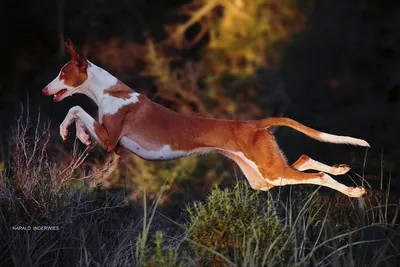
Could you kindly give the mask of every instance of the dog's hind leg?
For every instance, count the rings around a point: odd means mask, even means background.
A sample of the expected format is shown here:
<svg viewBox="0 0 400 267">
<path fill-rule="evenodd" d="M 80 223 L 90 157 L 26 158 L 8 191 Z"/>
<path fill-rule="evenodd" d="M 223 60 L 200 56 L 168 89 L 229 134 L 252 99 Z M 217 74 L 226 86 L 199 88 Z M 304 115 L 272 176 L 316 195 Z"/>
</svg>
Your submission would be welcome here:
<svg viewBox="0 0 400 267">
<path fill-rule="evenodd" d="M 252 166 L 251 161 L 245 159 L 245 158 L 241 152 L 225 151 L 221 151 L 221 150 L 217 152 L 226 156 L 232 160 L 236 162 L 236 163 L 240 168 L 244 175 L 247 179 L 248 180 L 251 187 L 256 190 L 261 190 L 265 191 L 270 189 L 275 186 L 268 183 L 267 183 L 263 176 L 261 174 L 256 166 Z"/>
<path fill-rule="evenodd" d="M 261 176 L 267 184 L 274 186 L 279 186 L 301 184 L 313 184 L 328 187 L 338 191 L 350 197 L 359 197 L 365 193 L 365 189 L 361 187 L 349 187 L 336 181 L 330 175 L 323 173 L 304 173 L 288 165 L 281 153 L 273 135 L 269 131 L 259 132 L 252 136 L 251 149 L 246 150 L 249 162 L 253 162 Z M 314 166 L 322 167 L 319 164 L 314 164 Z M 297 165 L 302 166 L 299 162 Z"/>
<path fill-rule="evenodd" d="M 287 167 L 280 172 L 278 177 L 275 177 L 275 179 L 268 179 L 268 182 L 276 186 L 290 185 L 301 184 L 311 184 L 323 186 L 336 190 L 350 197 L 358 197 L 362 196 L 366 192 L 364 187 L 349 187 L 336 181 L 332 177 L 325 173 L 304 173 L 296 170 L 290 167 Z"/>
<path fill-rule="evenodd" d="M 315 170 L 327 173 L 334 175 L 341 175 L 347 173 L 350 169 L 349 165 L 343 164 L 338 164 L 333 166 L 329 166 L 323 163 L 317 161 L 305 155 L 303 155 L 291 166 L 294 168 L 300 171 L 309 170 Z"/>
</svg>

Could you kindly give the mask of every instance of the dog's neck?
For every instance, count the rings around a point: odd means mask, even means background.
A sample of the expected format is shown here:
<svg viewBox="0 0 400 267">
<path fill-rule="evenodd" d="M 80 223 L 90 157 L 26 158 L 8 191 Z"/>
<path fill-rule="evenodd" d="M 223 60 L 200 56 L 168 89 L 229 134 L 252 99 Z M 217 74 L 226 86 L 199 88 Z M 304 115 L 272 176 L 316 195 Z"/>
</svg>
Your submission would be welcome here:
<svg viewBox="0 0 400 267">
<path fill-rule="evenodd" d="M 90 98 L 99 106 L 100 102 L 104 95 L 106 90 L 110 90 L 110 89 L 118 84 L 119 80 L 108 72 L 92 63 L 88 62 L 87 74 L 88 74 L 87 80 L 82 84 L 82 88 L 79 92 L 86 95 Z"/>
</svg>

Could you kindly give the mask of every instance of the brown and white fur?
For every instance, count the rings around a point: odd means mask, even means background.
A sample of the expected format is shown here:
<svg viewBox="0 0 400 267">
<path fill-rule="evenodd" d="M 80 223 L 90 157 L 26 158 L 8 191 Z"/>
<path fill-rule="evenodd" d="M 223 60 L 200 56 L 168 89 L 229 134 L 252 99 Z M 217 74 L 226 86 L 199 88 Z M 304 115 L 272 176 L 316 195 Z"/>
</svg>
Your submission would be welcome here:
<svg viewBox="0 0 400 267">
<path fill-rule="evenodd" d="M 145 96 L 134 91 L 109 73 L 90 62 L 81 54 L 77 52 L 71 41 L 65 44 L 73 59 L 63 66 L 58 76 L 43 89 L 44 95 L 54 95 L 54 101 L 60 101 L 75 93 L 85 94 L 97 104 L 99 109 L 98 122 L 79 106 L 72 107 L 60 127 L 60 134 L 64 140 L 68 138 L 68 127 L 76 121 L 77 136 L 84 144 L 89 145 L 92 137 L 108 152 L 114 151 L 118 153 L 122 146 L 142 158 L 149 160 L 169 160 L 212 151 L 222 154 L 236 162 L 248 180 L 253 189 L 262 190 L 268 190 L 275 186 L 281 186 L 291 184 L 312 184 L 325 186 L 343 193 L 350 197 L 361 197 L 366 191 L 363 187 L 348 187 L 336 181 L 328 174 L 335 175 L 345 174 L 351 169 L 345 164 L 329 166 L 303 155 L 290 167 L 282 154 L 272 133 L 268 128 L 272 126 L 287 126 L 299 131 L 310 137 L 323 142 L 340 143 L 369 147 L 368 143 L 363 140 L 345 136 L 339 136 L 317 131 L 288 118 L 271 118 L 249 121 L 224 120 L 181 114 L 166 108 L 150 100 Z M 316 173 L 305 173 L 301 171 L 310 169 L 320 171 Z"/>
</svg>

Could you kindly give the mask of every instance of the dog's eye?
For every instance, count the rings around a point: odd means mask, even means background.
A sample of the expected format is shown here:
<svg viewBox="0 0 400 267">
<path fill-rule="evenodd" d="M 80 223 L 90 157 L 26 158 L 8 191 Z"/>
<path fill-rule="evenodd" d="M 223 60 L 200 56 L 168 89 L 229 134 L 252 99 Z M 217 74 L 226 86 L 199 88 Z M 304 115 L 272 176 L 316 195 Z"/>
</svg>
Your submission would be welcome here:
<svg viewBox="0 0 400 267">
<path fill-rule="evenodd" d="M 61 71 L 60 75 L 60 79 L 63 79 L 66 73 L 63 71 Z"/>
</svg>

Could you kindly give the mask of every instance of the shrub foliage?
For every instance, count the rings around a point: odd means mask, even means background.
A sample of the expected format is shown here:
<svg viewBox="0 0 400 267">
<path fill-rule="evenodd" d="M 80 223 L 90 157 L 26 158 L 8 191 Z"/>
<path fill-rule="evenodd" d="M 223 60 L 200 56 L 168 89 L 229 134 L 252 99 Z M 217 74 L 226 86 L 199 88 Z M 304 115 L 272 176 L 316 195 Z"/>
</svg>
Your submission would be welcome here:
<svg viewBox="0 0 400 267">
<path fill-rule="evenodd" d="M 189 207 L 188 211 L 190 215 L 190 223 L 186 224 L 188 238 L 193 241 L 195 257 L 201 265 L 210 265 L 213 263 L 222 261 L 221 256 L 234 260 L 235 264 L 246 266 L 251 265 L 256 266 L 260 266 L 267 261 L 271 264 L 273 262 L 278 262 L 284 266 L 287 259 L 290 259 L 290 254 L 293 249 L 293 244 L 294 236 L 290 235 L 281 222 L 274 208 L 271 207 L 272 200 L 264 198 L 258 192 L 254 191 L 244 182 L 240 182 L 232 189 L 215 189 L 204 203 L 196 203 Z M 217 251 L 219 254 L 212 253 Z"/>
</svg>

